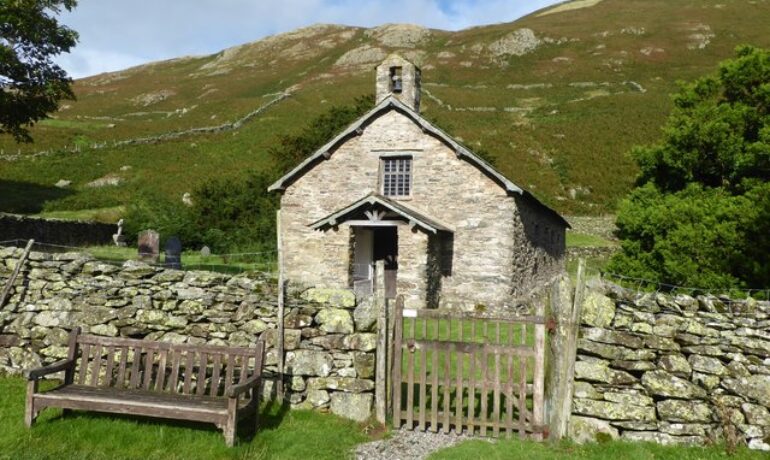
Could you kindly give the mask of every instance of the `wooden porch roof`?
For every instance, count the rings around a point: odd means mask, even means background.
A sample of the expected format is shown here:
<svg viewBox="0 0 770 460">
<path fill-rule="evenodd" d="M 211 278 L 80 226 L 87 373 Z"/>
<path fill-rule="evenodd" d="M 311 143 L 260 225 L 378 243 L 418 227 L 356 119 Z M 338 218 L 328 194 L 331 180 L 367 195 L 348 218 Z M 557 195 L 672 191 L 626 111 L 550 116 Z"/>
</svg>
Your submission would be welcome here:
<svg viewBox="0 0 770 460">
<path fill-rule="evenodd" d="M 415 210 L 399 202 L 375 193 L 371 193 L 349 205 L 309 225 L 312 228 L 316 230 L 324 230 L 338 225 L 347 221 L 358 212 L 365 211 L 379 207 L 393 213 L 413 226 L 417 226 L 425 231 L 435 234 L 439 232 L 452 232 L 452 230 L 438 221 Z M 374 225 L 379 221 L 371 219 L 371 223 Z"/>
</svg>

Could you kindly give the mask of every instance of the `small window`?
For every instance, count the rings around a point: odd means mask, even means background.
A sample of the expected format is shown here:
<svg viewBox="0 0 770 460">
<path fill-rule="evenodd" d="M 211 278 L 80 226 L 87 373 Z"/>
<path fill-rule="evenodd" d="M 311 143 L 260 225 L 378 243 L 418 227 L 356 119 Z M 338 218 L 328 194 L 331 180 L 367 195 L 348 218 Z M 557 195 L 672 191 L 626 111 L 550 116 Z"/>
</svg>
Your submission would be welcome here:
<svg viewBox="0 0 770 460">
<path fill-rule="evenodd" d="M 402 67 L 390 67 L 390 89 L 392 93 L 401 93 L 403 88 L 402 73 Z"/>
<path fill-rule="evenodd" d="M 406 157 L 401 157 L 397 158 L 382 158 L 382 183 L 383 195 L 387 196 L 402 197 L 410 196 L 411 192 L 412 164 L 412 158 Z"/>
</svg>

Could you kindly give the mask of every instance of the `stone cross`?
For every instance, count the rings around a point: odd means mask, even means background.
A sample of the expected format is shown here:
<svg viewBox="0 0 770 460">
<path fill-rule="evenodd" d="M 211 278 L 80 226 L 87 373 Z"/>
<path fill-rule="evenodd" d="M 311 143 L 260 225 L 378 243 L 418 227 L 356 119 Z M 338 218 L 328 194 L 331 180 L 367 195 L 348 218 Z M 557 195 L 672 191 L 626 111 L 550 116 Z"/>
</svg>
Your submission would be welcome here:
<svg viewBox="0 0 770 460">
<path fill-rule="evenodd" d="M 139 260 L 151 263 L 157 263 L 159 255 L 159 233 L 153 230 L 147 230 L 140 232 L 138 239 L 138 258 Z"/>
<path fill-rule="evenodd" d="M 179 238 L 175 236 L 171 236 L 167 241 L 165 247 L 165 261 L 164 265 L 168 268 L 177 269 L 182 269 L 181 258 L 182 245 Z"/>
</svg>

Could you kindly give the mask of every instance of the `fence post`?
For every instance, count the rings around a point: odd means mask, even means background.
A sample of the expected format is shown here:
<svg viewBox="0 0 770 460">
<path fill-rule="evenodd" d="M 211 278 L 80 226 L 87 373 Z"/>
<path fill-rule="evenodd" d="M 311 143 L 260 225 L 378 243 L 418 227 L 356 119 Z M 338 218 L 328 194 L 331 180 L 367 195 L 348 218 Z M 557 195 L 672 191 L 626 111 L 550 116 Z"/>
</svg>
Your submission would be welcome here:
<svg viewBox="0 0 770 460">
<path fill-rule="evenodd" d="M 535 324 L 534 329 L 534 341 L 535 349 L 533 381 L 533 409 L 532 411 L 533 439 L 537 441 L 542 441 L 543 437 L 544 419 L 544 394 L 545 350 L 545 331 L 546 325 L 544 320 Z M 540 318 L 545 319 L 545 298 L 539 297 L 534 300 L 536 309 L 535 314 Z"/>
<path fill-rule="evenodd" d="M 558 441 L 568 435 L 569 421 L 571 415 L 577 340 L 581 313 L 585 280 L 584 276 L 585 260 L 579 258 L 576 287 L 574 299 L 570 298 L 570 289 L 569 278 L 565 276 L 560 277 L 552 286 L 551 299 L 552 312 L 556 321 L 556 327 L 551 337 L 551 349 L 553 360 L 549 385 L 549 408 L 551 409 L 549 418 L 550 434 L 549 438 L 553 441 Z"/>
<path fill-rule="evenodd" d="M 278 379 L 276 389 L 276 393 L 279 400 L 283 401 L 285 396 L 284 389 L 284 364 L 285 360 L 284 351 L 284 325 L 285 297 L 286 283 L 284 277 L 284 271 L 281 228 L 281 214 L 280 209 L 276 211 L 276 218 L 277 226 L 276 230 L 277 236 L 277 249 L 278 275 L 278 313 L 277 338 L 276 343 L 278 359 Z"/>
<path fill-rule="evenodd" d="M 375 414 L 377 421 L 384 424 L 386 420 L 386 403 L 387 359 L 387 333 L 388 329 L 387 324 L 387 314 L 385 292 L 384 261 L 380 260 L 376 262 L 374 286 L 374 304 L 377 315 L 377 330 L 375 386 Z"/>
<path fill-rule="evenodd" d="M 17 262 L 11 275 L 9 279 L 8 279 L 0 297 L 0 309 L 3 307 L 18 276 L 25 262 L 34 243 L 34 239 L 30 239 L 27 244 L 22 255 Z"/>
</svg>

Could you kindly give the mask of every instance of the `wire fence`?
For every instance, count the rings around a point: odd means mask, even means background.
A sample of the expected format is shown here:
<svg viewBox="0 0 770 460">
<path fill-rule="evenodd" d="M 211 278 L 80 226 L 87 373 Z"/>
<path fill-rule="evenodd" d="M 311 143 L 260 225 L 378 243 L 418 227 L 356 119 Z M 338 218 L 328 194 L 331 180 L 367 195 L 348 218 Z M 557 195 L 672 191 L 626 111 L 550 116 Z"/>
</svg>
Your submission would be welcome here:
<svg viewBox="0 0 770 460">
<path fill-rule="evenodd" d="M 271 249 L 260 251 L 216 254 L 206 250 L 198 251 L 183 251 L 180 258 L 171 257 L 163 251 L 156 253 L 142 252 L 136 248 L 116 246 L 93 246 L 79 247 L 35 241 L 32 249 L 37 252 L 50 253 L 78 253 L 90 256 L 94 260 L 113 265 L 120 265 L 130 260 L 140 260 L 152 266 L 163 268 L 180 268 L 174 263 L 175 259 L 181 263 L 181 270 L 203 270 L 233 274 L 248 272 L 254 272 L 277 273 L 277 250 Z M 0 246 L 21 248 L 27 245 L 27 240 L 18 239 L 0 241 Z"/>
<path fill-rule="evenodd" d="M 737 303 L 744 304 L 747 299 L 762 300 L 770 300 L 770 288 L 715 287 L 696 287 L 679 285 L 599 270 L 600 277 L 637 292 L 642 293 L 663 293 L 673 295 L 683 294 L 693 297 L 703 296 L 715 298 L 724 303 Z"/>
</svg>

